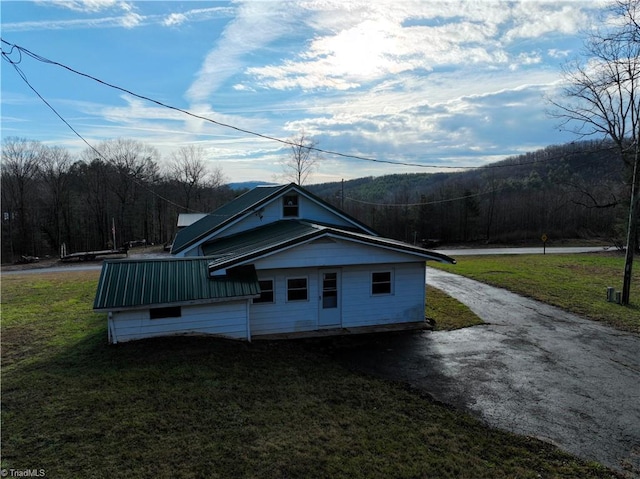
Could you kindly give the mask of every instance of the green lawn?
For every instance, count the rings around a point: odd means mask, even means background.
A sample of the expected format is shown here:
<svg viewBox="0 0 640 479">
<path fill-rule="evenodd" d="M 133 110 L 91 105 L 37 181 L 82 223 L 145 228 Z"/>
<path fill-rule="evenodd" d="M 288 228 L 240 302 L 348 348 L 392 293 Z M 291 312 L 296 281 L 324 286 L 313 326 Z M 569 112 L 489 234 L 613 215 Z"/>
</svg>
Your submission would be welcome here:
<svg viewBox="0 0 640 479">
<path fill-rule="evenodd" d="M 597 321 L 601 321 L 623 330 L 640 333 L 640 265 L 636 264 L 632 280 L 631 306 L 625 307 L 606 301 L 606 288 L 610 286 L 621 289 L 624 256 L 618 253 L 595 253 L 590 254 L 504 255 L 470 256 L 458 256 L 456 265 L 430 264 L 435 267 L 466 276 L 522 294 L 576 313 Z"/>
<path fill-rule="evenodd" d="M 426 317 L 435 322 L 435 330 L 451 330 L 483 324 L 483 321 L 476 315 L 469 308 L 440 290 L 431 286 L 427 286 Z"/>
<path fill-rule="evenodd" d="M 50 478 L 147 478 L 312 477 L 547 478 L 601 478 L 618 476 L 594 463 L 585 463 L 539 441 L 489 429 L 476 420 L 438 404 L 401 385 L 355 373 L 330 358 L 325 341 L 295 341 L 247 343 L 195 337 L 166 338 L 107 346 L 106 316 L 91 312 L 97 272 L 2 276 L 2 469 L 43 469 Z"/>
</svg>

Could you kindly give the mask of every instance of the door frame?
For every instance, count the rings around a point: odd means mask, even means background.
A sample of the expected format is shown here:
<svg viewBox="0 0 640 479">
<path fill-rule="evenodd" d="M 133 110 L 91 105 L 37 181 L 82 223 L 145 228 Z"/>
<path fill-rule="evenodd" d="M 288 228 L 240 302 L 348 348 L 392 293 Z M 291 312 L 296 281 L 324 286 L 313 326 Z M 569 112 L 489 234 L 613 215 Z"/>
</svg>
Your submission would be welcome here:
<svg viewBox="0 0 640 479">
<path fill-rule="evenodd" d="M 341 269 L 337 268 L 324 268 L 318 270 L 318 329 L 331 328 L 338 328 L 342 327 L 342 280 Z M 332 307 L 324 307 L 325 291 L 332 291 L 333 289 L 325 290 L 324 283 L 326 274 L 332 274 L 336 273 L 336 283 L 335 290 L 336 304 Z"/>
</svg>

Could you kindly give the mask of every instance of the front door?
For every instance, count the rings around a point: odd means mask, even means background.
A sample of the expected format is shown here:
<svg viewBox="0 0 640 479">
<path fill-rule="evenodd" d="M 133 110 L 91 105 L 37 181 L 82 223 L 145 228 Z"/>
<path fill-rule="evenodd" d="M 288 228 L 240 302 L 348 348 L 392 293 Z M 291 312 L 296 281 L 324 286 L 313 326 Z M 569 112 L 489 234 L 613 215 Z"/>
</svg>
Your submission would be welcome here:
<svg viewBox="0 0 640 479">
<path fill-rule="evenodd" d="M 341 325 L 341 312 L 340 285 L 340 270 L 321 270 L 319 274 L 320 297 L 319 298 L 319 315 L 318 324 L 319 328 L 338 327 Z"/>
</svg>

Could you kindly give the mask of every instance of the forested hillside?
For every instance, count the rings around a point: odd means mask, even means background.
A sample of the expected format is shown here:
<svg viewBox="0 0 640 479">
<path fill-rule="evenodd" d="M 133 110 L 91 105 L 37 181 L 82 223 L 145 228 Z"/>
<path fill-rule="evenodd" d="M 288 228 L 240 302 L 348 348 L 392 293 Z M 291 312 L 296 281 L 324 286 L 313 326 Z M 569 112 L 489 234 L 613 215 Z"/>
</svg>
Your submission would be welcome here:
<svg viewBox="0 0 640 479">
<path fill-rule="evenodd" d="M 585 238 L 622 239 L 628 208 L 628 180 L 625 185 L 622 163 L 611 149 L 601 143 L 583 142 L 575 144 L 551 147 L 484 167 L 460 172 L 392 175 L 308 186 L 312 192 L 378 230 L 381 234 L 410 242 L 434 239 L 442 243 L 477 241 L 496 243 L 535 241 L 545 232 L 551 240 Z M 182 149 L 179 156 L 163 162 L 155 149 L 132 140 L 118 139 L 99 144 L 102 158 L 96 158 L 95 150 L 87 150 L 75 159 L 65 150 L 22 139 L 9 138 L 2 145 L 2 262 L 16 261 L 21 255 L 40 256 L 57 254 L 64 243 L 68 252 L 102 249 L 113 246 L 114 229 L 117 247 L 128 241 L 144 239 L 153 243 L 170 242 L 175 234 L 178 214 L 184 212 L 210 212 L 243 192 L 225 185 L 223 171 L 206 171 L 201 153 L 193 148 Z"/>
<path fill-rule="evenodd" d="M 311 191 L 335 205 L 342 205 L 347 212 L 377 229 L 380 233 L 411 242 L 432 238 L 445 243 L 475 241 L 506 243 L 536 241 L 545 233 L 552 240 L 582 238 L 622 239 L 628 205 L 628 191 L 623 178 L 623 164 L 613 149 L 599 142 L 582 142 L 575 144 L 551 147 L 472 170 L 450 173 L 390 175 L 386 176 L 310 186 Z"/>
</svg>

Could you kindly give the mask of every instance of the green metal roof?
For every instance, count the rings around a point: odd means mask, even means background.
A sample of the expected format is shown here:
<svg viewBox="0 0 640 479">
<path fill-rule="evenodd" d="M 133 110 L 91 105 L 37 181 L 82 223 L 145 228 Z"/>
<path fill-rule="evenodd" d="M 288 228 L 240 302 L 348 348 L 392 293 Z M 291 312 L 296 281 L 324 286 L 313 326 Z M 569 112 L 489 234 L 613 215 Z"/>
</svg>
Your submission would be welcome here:
<svg viewBox="0 0 640 479">
<path fill-rule="evenodd" d="M 309 223 L 297 220 L 283 220 L 210 242 L 203 245 L 203 250 L 209 258 L 209 270 L 213 271 L 233 266 L 278 250 L 324 236 L 329 236 L 362 243 L 411 254 L 430 260 L 448 263 L 456 263 L 453 258 L 396 240 L 344 230 L 329 226 Z"/>
<path fill-rule="evenodd" d="M 266 200 L 272 195 L 289 186 L 289 184 L 269 187 L 257 187 L 238 197 L 196 222 L 178 232 L 174 241 L 171 252 L 173 254 L 180 252 L 190 245 L 206 236 L 217 229 L 244 212 L 249 208 Z"/>
<path fill-rule="evenodd" d="M 296 184 L 291 184 L 268 187 L 257 187 L 223 206 L 207 216 L 178 232 L 175 239 L 171 251 L 172 255 L 178 253 L 209 235 L 229 222 L 239 217 L 248 210 L 257 208 L 272 199 L 291 190 L 303 195 L 341 216 L 352 224 L 355 229 L 365 233 L 377 234 L 373 229 L 330 204 Z"/>
<path fill-rule="evenodd" d="M 200 257 L 195 259 L 181 259 L 109 260 L 103 263 L 93 308 L 97 310 L 106 310 L 129 309 L 147 306 L 164 304 L 210 302 L 217 300 L 256 296 L 260 294 L 256 271 L 252 266 L 241 267 L 228 269 L 225 276 L 210 278 L 208 266 L 212 259 Z"/>
</svg>

